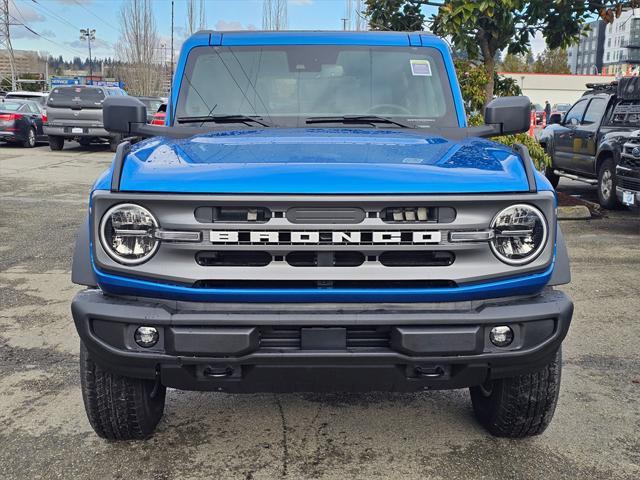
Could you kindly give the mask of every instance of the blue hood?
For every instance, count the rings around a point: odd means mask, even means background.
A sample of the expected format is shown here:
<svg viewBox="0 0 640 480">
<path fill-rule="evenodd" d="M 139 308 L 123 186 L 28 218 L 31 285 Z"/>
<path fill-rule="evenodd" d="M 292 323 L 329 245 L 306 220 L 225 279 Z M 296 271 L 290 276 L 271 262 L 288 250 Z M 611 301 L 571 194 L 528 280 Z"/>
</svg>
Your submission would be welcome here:
<svg viewBox="0 0 640 480">
<path fill-rule="evenodd" d="M 154 138 L 137 144 L 125 161 L 120 187 L 122 191 L 148 192 L 262 194 L 399 194 L 524 192 L 529 189 L 522 161 L 511 149 L 487 140 L 474 138 L 456 142 L 437 136 L 411 130 L 333 129 L 272 129 L 220 131 L 178 140 L 163 138 Z"/>
</svg>

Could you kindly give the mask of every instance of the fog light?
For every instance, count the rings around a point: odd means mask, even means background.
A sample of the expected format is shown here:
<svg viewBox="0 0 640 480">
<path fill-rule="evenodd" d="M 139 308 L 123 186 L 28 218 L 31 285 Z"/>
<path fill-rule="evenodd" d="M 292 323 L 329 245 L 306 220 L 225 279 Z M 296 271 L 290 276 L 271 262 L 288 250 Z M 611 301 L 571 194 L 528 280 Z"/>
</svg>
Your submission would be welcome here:
<svg viewBox="0 0 640 480">
<path fill-rule="evenodd" d="M 158 342 L 159 336 L 157 329 L 154 327 L 145 326 L 141 326 L 136 329 L 134 337 L 137 344 L 144 348 L 148 348 L 154 346 Z"/>
<path fill-rule="evenodd" d="M 514 336 L 513 332 L 511 328 L 507 326 L 496 326 L 491 329 L 490 334 L 490 340 L 493 345 L 500 347 L 504 347 L 508 346 L 512 343 Z"/>
</svg>

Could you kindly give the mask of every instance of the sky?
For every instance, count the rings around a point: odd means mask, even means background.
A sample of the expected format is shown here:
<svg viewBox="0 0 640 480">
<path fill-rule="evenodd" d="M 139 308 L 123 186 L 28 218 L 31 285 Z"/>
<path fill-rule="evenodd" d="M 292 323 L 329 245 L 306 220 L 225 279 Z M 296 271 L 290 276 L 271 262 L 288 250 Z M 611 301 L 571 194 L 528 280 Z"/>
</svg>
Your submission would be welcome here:
<svg viewBox="0 0 640 480">
<path fill-rule="evenodd" d="M 66 60 L 77 56 L 84 58 L 88 57 L 87 42 L 79 40 L 79 28 L 91 28 L 96 30 L 96 39 L 92 44 L 93 57 L 114 57 L 114 46 L 119 38 L 119 10 L 124 0 L 9 0 L 11 21 L 25 25 L 38 34 L 34 34 L 22 25 L 11 26 L 13 49 L 35 50 L 55 56 L 62 55 Z M 305 30 L 340 30 L 346 10 L 346 0 L 288 0 L 288 21 L 290 29 Z M 262 22 L 262 0 L 205 0 L 206 18 L 206 28 L 218 30 L 260 29 Z M 158 32 L 163 42 L 170 45 L 171 17 L 171 0 L 152 0 Z M 186 0 L 175 0 L 174 40 L 176 52 L 185 36 L 186 24 Z M 534 55 L 544 50 L 544 39 L 536 38 L 532 43 Z M 434 12 L 434 7 L 423 7 L 427 17 Z M 165 53 L 169 56 L 169 46 Z"/>
</svg>

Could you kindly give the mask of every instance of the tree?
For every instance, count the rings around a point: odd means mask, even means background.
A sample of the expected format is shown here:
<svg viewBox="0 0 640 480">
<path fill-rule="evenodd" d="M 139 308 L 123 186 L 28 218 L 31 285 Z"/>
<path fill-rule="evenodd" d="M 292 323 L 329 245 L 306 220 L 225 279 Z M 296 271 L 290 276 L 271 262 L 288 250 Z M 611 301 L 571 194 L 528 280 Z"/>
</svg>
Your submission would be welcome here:
<svg viewBox="0 0 640 480">
<path fill-rule="evenodd" d="M 570 70 L 568 64 L 568 55 L 566 49 L 545 49 L 537 58 L 536 62 L 535 62 L 533 71 L 536 73 L 570 74 Z"/>
<path fill-rule="evenodd" d="M 120 9 L 120 23 L 121 37 L 116 47 L 117 57 L 124 64 L 119 76 L 124 80 L 130 93 L 134 95 L 156 95 L 161 89 L 161 77 L 158 73 L 158 67 L 160 63 L 159 46 L 160 44 L 151 0 L 125 0 Z"/>
<path fill-rule="evenodd" d="M 205 29 L 206 25 L 206 18 L 205 5 L 203 0 L 200 0 L 199 5 L 200 6 L 196 6 L 196 0 L 187 0 L 187 11 L 186 15 L 187 19 L 187 29 L 188 35 L 191 35 L 197 31 Z"/>
<path fill-rule="evenodd" d="M 524 56 L 520 55 L 512 54 L 506 54 L 504 59 L 500 66 L 501 71 L 506 72 L 528 72 L 529 70 L 528 66 L 525 60 Z"/>
<path fill-rule="evenodd" d="M 542 33 L 549 47 L 553 49 L 567 47 L 579 37 L 584 24 L 594 13 L 598 13 L 605 21 L 610 22 L 620 13 L 621 5 L 630 3 L 616 0 L 517 0 L 367 0 L 367 11 L 372 29 L 388 29 L 395 24 L 402 23 L 400 19 L 394 19 L 398 14 L 401 18 L 405 9 L 414 12 L 422 5 L 439 6 L 437 13 L 430 18 L 431 29 L 437 35 L 450 38 L 456 48 L 463 48 L 468 52 L 469 58 L 482 60 L 485 69 L 489 76 L 489 80 L 485 88 L 485 103 L 490 100 L 494 93 L 493 73 L 496 65 L 495 57 L 497 52 L 506 49 L 513 54 L 525 54 L 530 50 L 531 40 L 536 33 Z M 393 23 L 380 22 L 380 15 L 392 19 Z"/>
<path fill-rule="evenodd" d="M 419 31 L 423 29 L 423 25 L 425 21 L 425 17 L 420 8 L 420 5 L 404 0 L 366 0 L 366 5 L 365 14 L 369 21 L 370 28 L 374 30 L 413 31 Z"/>
</svg>

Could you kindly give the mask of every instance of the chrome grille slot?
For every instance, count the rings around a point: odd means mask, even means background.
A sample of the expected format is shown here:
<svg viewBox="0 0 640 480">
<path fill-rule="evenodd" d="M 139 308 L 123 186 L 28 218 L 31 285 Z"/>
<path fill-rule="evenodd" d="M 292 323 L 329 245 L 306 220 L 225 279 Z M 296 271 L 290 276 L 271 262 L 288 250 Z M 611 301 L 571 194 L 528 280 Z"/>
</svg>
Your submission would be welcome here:
<svg viewBox="0 0 640 480">
<path fill-rule="evenodd" d="M 295 267 L 356 267 L 362 265 L 365 260 L 365 255 L 359 252 L 341 251 L 343 252 L 325 252 L 304 251 L 300 252 L 292 252 L 286 255 L 285 259 L 288 264 Z"/>
<path fill-rule="evenodd" d="M 417 267 L 440 266 L 448 266 L 454 263 L 455 257 L 454 253 L 449 251 L 388 251 L 382 253 L 378 258 L 378 262 L 387 267 Z"/>
<path fill-rule="evenodd" d="M 386 223 L 452 223 L 456 217 L 456 209 L 449 207 L 408 206 L 390 207 L 385 208 L 381 211 L 380 218 Z"/>
<path fill-rule="evenodd" d="M 268 208 L 262 207 L 199 207 L 195 209 L 194 214 L 197 221 L 201 223 L 266 223 L 271 219 L 272 213 Z"/>
<path fill-rule="evenodd" d="M 272 260 L 272 256 L 269 252 L 253 251 L 205 251 L 196 253 L 196 261 L 199 265 L 209 267 L 240 266 L 238 267 L 256 267 L 267 266 Z"/>
</svg>

